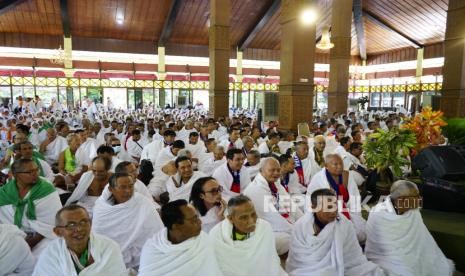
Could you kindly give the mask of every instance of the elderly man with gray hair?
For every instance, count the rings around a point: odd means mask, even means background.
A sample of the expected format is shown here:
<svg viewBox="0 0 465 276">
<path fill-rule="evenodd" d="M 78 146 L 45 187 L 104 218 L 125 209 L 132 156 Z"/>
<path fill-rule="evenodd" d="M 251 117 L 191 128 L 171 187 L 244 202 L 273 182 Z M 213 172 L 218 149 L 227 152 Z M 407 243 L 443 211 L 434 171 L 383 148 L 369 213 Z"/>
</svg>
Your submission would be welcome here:
<svg viewBox="0 0 465 276">
<path fill-rule="evenodd" d="M 280 266 L 280 260 L 277 254 L 272 229 L 269 223 L 263 220 L 258 218 L 252 201 L 246 195 L 240 195 L 230 199 L 228 203 L 228 215 L 226 219 L 216 225 L 210 232 L 210 236 L 220 268 L 225 276 L 248 275 L 262 275 L 277 276 L 285 273 Z"/>
<path fill-rule="evenodd" d="M 404 276 L 423 275 L 452 275 L 455 269 L 452 261 L 447 259 L 436 243 L 423 222 L 419 209 L 421 202 L 421 198 L 417 186 L 412 182 L 403 180 L 399 180 L 394 183 L 391 188 L 390 194 L 385 200 L 374 207 L 371 211 L 366 225 L 367 239 L 365 250 L 367 258 L 389 272 L 389 275 L 400 275 Z"/>
<path fill-rule="evenodd" d="M 292 206 L 291 197 L 280 183 L 281 169 L 279 162 L 273 157 L 264 158 L 261 164 L 260 171 L 257 175 L 252 183 L 248 185 L 244 192 L 251 199 L 254 204 L 258 217 L 270 223 L 275 237 L 277 253 L 281 256 L 285 256 L 289 249 L 289 241 L 293 228 L 293 224 L 303 215 L 299 208 Z"/>
</svg>

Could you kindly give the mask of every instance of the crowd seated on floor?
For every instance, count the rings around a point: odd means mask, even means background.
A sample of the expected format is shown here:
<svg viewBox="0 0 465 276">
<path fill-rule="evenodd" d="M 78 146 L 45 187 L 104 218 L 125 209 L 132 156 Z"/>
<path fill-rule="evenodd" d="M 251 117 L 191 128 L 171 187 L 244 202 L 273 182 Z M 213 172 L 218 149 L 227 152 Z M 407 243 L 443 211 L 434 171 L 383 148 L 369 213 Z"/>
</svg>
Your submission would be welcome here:
<svg viewBox="0 0 465 276">
<path fill-rule="evenodd" d="M 390 194 L 373 207 L 367 219 L 361 212 L 361 197 L 370 193 L 369 177 L 373 172 L 366 166 L 362 145 L 369 135 L 381 129 L 388 131 L 403 123 L 408 114 L 393 111 L 350 112 L 346 114 L 316 115 L 306 132 L 281 131 L 277 121 L 260 122 L 254 111 L 235 109 L 230 110 L 230 116 L 214 120 L 204 108 L 189 108 L 117 110 L 110 107 L 98 108 L 89 99 L 81 110 L 51 110 L 43 107 L 36 109 L 25 107 L 2 110 L 0 120 L 2 135 L 0 203 L 0 275 L 7 275 L 331 275 L 452 275 L 455 271 L 454 264 L 441 251 L 424 224 L 419 209 L 420 196 L 417 185 L 407 180 L 397 180 L 390 189 Z"/>
</svg>

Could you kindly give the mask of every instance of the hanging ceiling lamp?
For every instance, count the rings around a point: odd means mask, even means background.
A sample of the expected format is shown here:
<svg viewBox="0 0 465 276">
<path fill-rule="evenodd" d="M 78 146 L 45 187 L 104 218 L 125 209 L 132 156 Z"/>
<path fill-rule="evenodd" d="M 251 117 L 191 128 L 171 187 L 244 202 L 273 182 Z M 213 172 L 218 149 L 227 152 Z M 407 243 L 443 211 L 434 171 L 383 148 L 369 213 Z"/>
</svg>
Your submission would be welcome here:
<svg viewBox="0 0 465 276">
<path fill-rule="evenodd" d="M 329 33 L 329 26 L 325 26 L 322 31 L 322 36 L 320 42 L 315 46 L 318 48 L 322 50 L 326 50 L 330 49 L 334 47 L 334 45 L 335 44 L 331 43 Z"/>
</svg>

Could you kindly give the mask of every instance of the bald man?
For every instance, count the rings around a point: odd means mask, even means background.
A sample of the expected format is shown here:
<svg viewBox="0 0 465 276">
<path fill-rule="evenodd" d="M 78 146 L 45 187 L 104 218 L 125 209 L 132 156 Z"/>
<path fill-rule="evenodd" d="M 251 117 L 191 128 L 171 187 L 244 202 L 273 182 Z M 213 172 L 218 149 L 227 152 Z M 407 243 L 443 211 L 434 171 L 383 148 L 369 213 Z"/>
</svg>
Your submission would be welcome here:
<svg viewBox="0 0 465 276">
<path fill-rule="evenodd" d="M 348 172 L 343 170 L 344 167 L 342 158 L 336 154 L 330 154 L 326 156 L 325 167 L 313 177 L 307 190 L 307 195 L 311 195 L 315 191 L 321 189 L 330 189 L 334 191 L 344 207 L 341 211 L 343 215 L 354 223 L 358 239 L 362 243 L 366 240 L 365 227 L 366 221 L 361 217 L 361 197 L 356 183 L 352 176 Z M 307 207 L 305 211 L 309 211 Z"/>
<path fill-rule="evenodd" d="M 279 255 L 283 256 L 289 251 L 289 239 L 292 232 L 294 222 L 303 215 L 299 208 L 294 208 L 289 196 L 284 187 L 280 184 L 281 170 L 279 162 L 274 157 L 264 158 L 259 172 L 252 183 L 245 189 L 244 194 L 250 198 L 255 206 L 258 217 L 270 223 L 272 227 L 275 238 L 277 251 Z"/>
</svg>

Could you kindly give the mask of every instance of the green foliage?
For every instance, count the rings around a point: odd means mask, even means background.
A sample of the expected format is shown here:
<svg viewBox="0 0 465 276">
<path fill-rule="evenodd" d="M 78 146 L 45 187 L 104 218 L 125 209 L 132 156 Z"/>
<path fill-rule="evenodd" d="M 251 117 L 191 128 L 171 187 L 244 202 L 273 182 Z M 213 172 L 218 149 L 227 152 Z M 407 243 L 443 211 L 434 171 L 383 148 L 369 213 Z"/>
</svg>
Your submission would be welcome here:
<svg viewBox="0 0 465 276">
<path fill-rule="evenodd" d="M 357 102 L 359 104 L 360 104 L 362 110 L 365 109 L 365 104 L 369 102 L 369 100 L 368 96 L 364 96 L 364 97 L 359 98 Z"/>
<path fill-rule="evenodd" d="M 446 120 L 446 121 L 448 125 L 443 127 L 442 129 L 445 136 L 449 139 L 449 143 L 452 144 L 458 144 L 465 145 L 465 119 L 463 118 L 453 118 Z"/>
<path fill-rule="evenodd" d="M 416 137 L 410 130 L 394 128 L 390 131 L 386 131 L 379 129 L 374 133 L 368 136 L 363 146 L 367 165 L 371 169 L 375 169 L 380 172 L 390 167 L 392 167 L 393 174 L 399 178 L 402 174 L 401 167 L 409 164 L 409 160 L 407 158 L 410 152 L 416 145 Z"/>
</svg>

